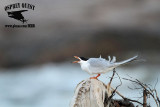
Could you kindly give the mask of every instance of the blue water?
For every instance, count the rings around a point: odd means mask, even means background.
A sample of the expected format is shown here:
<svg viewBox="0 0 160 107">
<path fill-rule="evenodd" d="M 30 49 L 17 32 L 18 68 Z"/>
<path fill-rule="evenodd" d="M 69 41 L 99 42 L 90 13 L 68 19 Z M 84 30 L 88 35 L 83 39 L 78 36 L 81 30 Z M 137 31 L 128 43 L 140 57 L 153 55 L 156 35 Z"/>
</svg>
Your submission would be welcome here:
<svg viewBox="0 0 160 107">
<path fill-rule="evenodd" d="M 0 69 L 0 82 L 0 107 L 69 107 L 69 104 L 72 98 L 74 91 L 74 89 L 79 82 L 85 79 L 89 78 L 89 76 L 86 72 L 82 71 L 78 65 L 68 64 L 64 63 L 62 64 L 47 64 L 40 66 L 28 67 L 16 69 Z M 120 77 L 124 77 L 129 78 L 128 74 L 129 75 L 133 77 L 138 79 L 143 82 L 148 83 L 154 86 L 155 82 L 156 84 L 156 79 L 160 77 L 160 73 L 159 69 L 160 67 L 151 65 L 153 66 L 144 66 L 130 67 L 124 68 L 126 67 L 116 69 Z M 120 93 L 127 97 L 134 99 L 138 99 L 137 97 L 141 96 L 141 90 L 132 90 L 128 89 L 128 86 L 134 88 L 133 84 L 127 81 L 122 80 L 123 84 L 122 85 L 118 90 Z M 109 82 L 109 78 L 112 74 L 112 72 L 103 75 L 98 79 L 101 80 L 106 84 Z M 112 87 L 115 87 L 120 83 L 118 78 L 114 78 L 112 85 Z M 160 84 L 158 83 L 156 87 L 157 90 L 160 94 Z M 153 100 L 149 100 L 153 107 L 156 105 L 153 101 Z M 120 97 L 116 95 L 115 98 L 120 98 Z"/>
</svg>

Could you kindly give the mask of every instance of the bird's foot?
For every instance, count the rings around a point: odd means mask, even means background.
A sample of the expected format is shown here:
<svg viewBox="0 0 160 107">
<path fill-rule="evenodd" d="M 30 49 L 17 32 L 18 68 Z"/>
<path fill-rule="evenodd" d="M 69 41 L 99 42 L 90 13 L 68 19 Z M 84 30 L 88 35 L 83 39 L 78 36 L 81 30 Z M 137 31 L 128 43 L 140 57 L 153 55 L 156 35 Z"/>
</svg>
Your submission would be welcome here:
<svg viewBox="0 0 160 107">
<path fill-rule="evenodd" d="M 90 79 L 96 79 L 101 75 L 99 74 L 95 77 L 90 77 Z"/>
<path fill-rule="evenodd" d="M 90 77 L 90 79 L 97 79 L 97 77 Z"/>
</svg>

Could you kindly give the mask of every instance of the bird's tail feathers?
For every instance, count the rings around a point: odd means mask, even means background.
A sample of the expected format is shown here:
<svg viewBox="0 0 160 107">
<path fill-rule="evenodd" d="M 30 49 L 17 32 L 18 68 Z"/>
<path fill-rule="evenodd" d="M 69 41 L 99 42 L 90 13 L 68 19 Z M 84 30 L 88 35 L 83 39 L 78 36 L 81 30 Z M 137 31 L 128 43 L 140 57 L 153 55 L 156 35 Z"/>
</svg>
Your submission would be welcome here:
<svg viewBox="0 0 160 107">
<path fill-rule="evenodd" d="M 129 62 L 131 62 L 137 59 L 138 55 L 137 55 L 133 57 L 123 61 L 115 63 L 116 67 L 117 66 L 128 63 Z"/>
</svg>

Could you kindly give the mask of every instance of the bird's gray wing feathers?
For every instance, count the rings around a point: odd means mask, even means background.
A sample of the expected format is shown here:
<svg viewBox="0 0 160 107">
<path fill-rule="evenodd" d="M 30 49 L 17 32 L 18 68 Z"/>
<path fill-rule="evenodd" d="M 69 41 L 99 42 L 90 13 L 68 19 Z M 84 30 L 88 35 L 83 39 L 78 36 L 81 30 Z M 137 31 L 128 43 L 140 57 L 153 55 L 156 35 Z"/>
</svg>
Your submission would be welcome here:
<svg viewBox="0 0 160 107">
<path fill-rule="evenodd" d="M 90 58 L 88 61 L 90 65 L 89 68 L 93 73 L 99 72 L 103 72 L 109 65 L 110 67 L 110 62 L 102 58 Z"/>
</svg>

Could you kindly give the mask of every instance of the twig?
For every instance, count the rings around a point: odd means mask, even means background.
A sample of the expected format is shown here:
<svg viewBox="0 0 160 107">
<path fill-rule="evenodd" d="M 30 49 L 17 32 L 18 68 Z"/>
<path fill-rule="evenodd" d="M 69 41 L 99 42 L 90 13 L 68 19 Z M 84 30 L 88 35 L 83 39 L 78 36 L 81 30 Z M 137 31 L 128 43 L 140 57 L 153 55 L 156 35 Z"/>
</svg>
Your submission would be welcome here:
<svg viewBox="0 0 160 107">
<path fill-rule="evenodd" d="M 158 77 L 155 85 L 154 88 L 154 90 L 158 82 Z"/>
<path fill-rule="evenodd" d="M 115 72 L 115 68 L 114 67 L 112 76 L 108 85 L 110 86 L 114 76 L 116 71 Z"/>
<path fill-rule="evenodd" d="M 120 83 L 115 89 L 114 91 L 113 89 L 112 95 L 108 98 L 110 99 L 114 96 L 116 91 L 118 88 L 118 87 L 122 85 L 122 82 L 120 76 L 119 77 L 118 73 L 116 73 L 120 81 Z"/>
<path fill-rule="evenodd" d="M 155 90 L 157 100 L 160 106 L 160 100 L 157 93 L 157 90 Z"/>
<path fill-rule="evenodd" d="M 157 106 L 157 107 L 159 107 L 159 105 L 154 95 L 152 90 L 151 90 L 151 88 L 147 86 L 146 84 L 141 83 L 138 79 L 136 79 L 138 81 L 138 84 L 142 86 L 143 89 L 145 89 L 149 95 L 150 94 L 154 100 Z M 147 89 L 147 88 L 149 88 Z M 148 90 L 149 89 L 149 90 Z"/>
<path fill-rule="evenodd" d="M 135 80 L 137 81 L 133 80 L 124 78 L 122 79 L 127 80 L 135 83 L 139 85 L 145 90 L 146 90 L 147 94 L 151 95 L 155 102 L 157 106 L 158 107 L 159 107 L 159 105 L 154 95 L 153 91 L 150 87 L 145 84 L 141 82 L 137 79 Z"/>
<path fill-rule="evenodd" d="M 120 77 L 116 71 L 116 73 L 119 79 L 121 84 L 119 86 L 123 85 L 122 84 L 121 78 Z"/>
<path fill-rule="evenodd" d="M 112 90 L 115 90 L 116 93 L 125 100 L 126 100 L 137 103 L 141 105 L 144 105 L 142 103 L 136 100 L 133 100 L 125 97 L 120 93 L 118 91 L 111 87 Z"/>
</svg>

